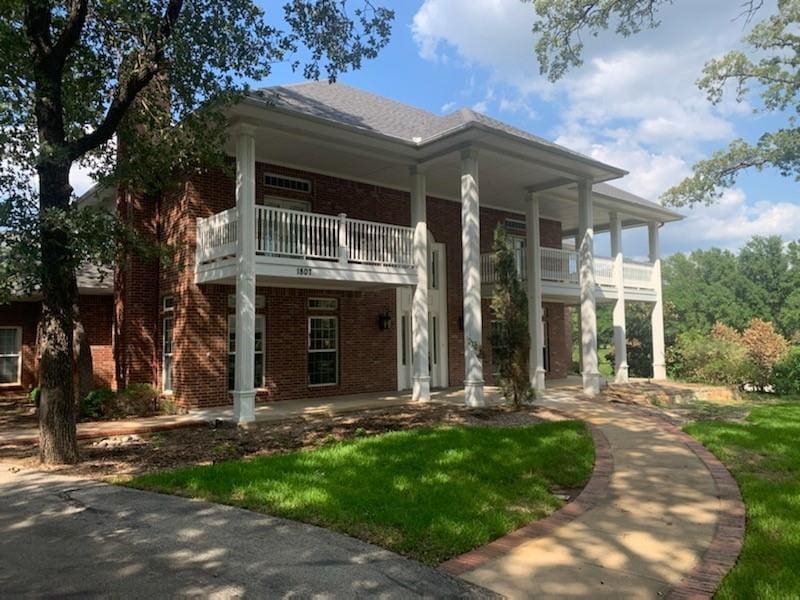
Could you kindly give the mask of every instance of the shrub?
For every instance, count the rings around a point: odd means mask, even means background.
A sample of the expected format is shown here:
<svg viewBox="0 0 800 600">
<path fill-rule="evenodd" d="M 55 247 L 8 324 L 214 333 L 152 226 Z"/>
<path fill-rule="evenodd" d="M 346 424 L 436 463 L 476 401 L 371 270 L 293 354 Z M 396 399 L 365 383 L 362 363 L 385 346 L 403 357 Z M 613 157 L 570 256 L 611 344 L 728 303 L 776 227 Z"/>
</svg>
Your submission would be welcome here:
<svg viewBox="0 0 800 600">
<path fill-rule="evenodd" d="M 733 385 L 742 386 L 753 378 L 753 366 L 746 349 L 743 345 L 727 337 L 708 336 L 698 332 L 687 332 L 678 336 L 678 340 L 670 351 L 671 369 L 673 376 L 684 380 L 723 385 Z"/>
<path fill-rule="evenodd" d="M 83 399 L 80 405 L 80 417 L 86 419 L 96 419 L 104 417 L 108 408 L 115 398 L 115 394 L 112 390 L 105 388 L 90 391 Z"/>
<path fill-rule="evenodd" d="M 131 384 L 123 390 L 117 393 L 113 403 L 113 413 L 107 416 L 143 416 L 158 411 L 158 393 L 150 384 Z"/>
<path fill-rule="evenodd" d="M 789 351 L 774 367 L 772 372 L 771 383 L 774 389 L 775 393 L 782 395 L 800 395 L 800 346 L 796 346 Z"/>
<path fill-rule="evenodd" d="M 747 329 L 741 334 L 741 340 L 753 364 L 753 375 L 750 383 L 759 390 L 763 390 L 770 383 L 774 366 L 785 356 L 789 349 L 789 344 L 785 338 L 775 330 L 772 323 L 758 319 L 753 319 L 749 324 Z"/>
<path fill-rule="evenodd" d="M 37 386 L 30 391 L 29 395 L 29 399 L 32 404 L 38 409 L 40 405 L 41 389 Z"/>
</svg>

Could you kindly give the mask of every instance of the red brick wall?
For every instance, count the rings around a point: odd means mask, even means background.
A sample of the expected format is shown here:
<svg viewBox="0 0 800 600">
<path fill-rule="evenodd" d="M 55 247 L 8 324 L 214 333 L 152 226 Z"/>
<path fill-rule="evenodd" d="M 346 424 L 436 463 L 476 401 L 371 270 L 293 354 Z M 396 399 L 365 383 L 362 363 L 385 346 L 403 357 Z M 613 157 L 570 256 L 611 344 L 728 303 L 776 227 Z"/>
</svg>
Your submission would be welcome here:
<svg viewBox="0 0 800 600">
<path fill-rule="evenodd" d="M 156 378 L 158 360 L 156 332 L 154 328 L 157 319 L 158 301 L 158 284 L 159 263 L 157 259 L 144 257 L 132 253 L 116 266 L 114 311 L 116 380 L 121 388 L 133 383 L 152 383 Z M 117 213 L 120 219 L 134 228 L 147 239 L 154 241 L 159 237 L 158 226 L 158 200 L 132 193 L 128 194 L 121 190 L 117 198 Z"/>
<path fill-rule="evenodd" d="M 330 292 L 259 287 L 257 293 L 266 297 L 266 307 L 258 311 L 266 315 L 266 388 L 259 392 L 259 399 L 285 399 L 396 389 L 396 322 L 388 332 L 377 329 L 378 314 L 385 311 L 395 316 L 395 291 Z M 173 265 L 160 270 L 158 296 L 171 295 L 175 298 L 173 360 L 173 394 L 177 402 L 190 407 L 230 403 L 227 391 L 227 296 L 235 292 L 233 285 L 194 285 L 195 220 L 235 206 L 235 185 L 230 174 L 213 172 L 193 177 L 182 189 L 162 196 L 158 223 L 161 240 L 175 247 Z M 256 199 L 269 195 L 308 201 L 314 212 L 326 214 L 347 213 L 351 217 L 405 225 L 411 220 L 408 193 L 363 183 L 258 163 L 256 167 Z M 459 386 L 463 380 L 463 333 L 459 326 L 462 309 L 460 204 L 432 197 L 428 199 L 428 223 L 435 240 L 447 246 L 448 330 L 449 385 Z M 340 380 L 337 386 L 309 388 L 306 382 L 308 296 L 332 295 L 339 298 Z M 265 170 L 312 180 L 312 193 L 273 190 L 263 185 Z M 495 225 L 507 218 L 523 219 L 522 215 L 490 209 L 481 209 L 482 252 L 489 252 Z M 153 346 L 160 362 L 161 316 L 144 326 L 147 353 Z M 491 382 L 490 315 L 488 300 L 483 301 L 484 322 L 485 373 Z M 561 246 L 560 223 L 542 220 L 543 244 L 556 247 Z M 152 380 L 160 384 L 160 368 L 156 367 Z M 154 312 L 158 314 L 160 304 L 156 301 Z"/>
<path fill-rule="evenodd" d="M 114 387 L 114 364 L 112 348 L 113 330 L 113 300 L 111 296 L 90 296 L 82 295 L 79 299 L 80 313 L 91 349 L 95 376 L 95 386 L 100 387 Z M 40 311 L 40 302 L 14 302 L 0 306 L 0 326 L 17 326 L 22 328 L 22 364 L 21 385 L 14 389 L 30 390 L 38 385 L 36 337 L 36 332 Z M 0 390 L 12 389 L 4 386 Z"/>
</svg>

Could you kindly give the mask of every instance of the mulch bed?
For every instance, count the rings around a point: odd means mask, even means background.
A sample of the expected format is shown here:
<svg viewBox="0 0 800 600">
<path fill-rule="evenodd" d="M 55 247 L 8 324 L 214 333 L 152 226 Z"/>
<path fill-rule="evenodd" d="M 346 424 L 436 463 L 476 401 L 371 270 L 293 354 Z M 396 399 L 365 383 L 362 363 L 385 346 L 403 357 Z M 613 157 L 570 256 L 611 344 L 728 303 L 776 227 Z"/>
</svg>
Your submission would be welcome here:
<svg viewBox="0 0 800 600">
<path fill-rule="evenodd" d="M 366 435 L 374 435 L 391 431 L 442 425 L 495 426 L 501 427 L 522 426 L 562 418 L 540 407 L 530 407 L 516 412 L 506 407 L 476 408 L 431 403 L 423 405 L 392 407 L 366 410 L 334 416 L 303 417 L 277 422 L 256 423 L 247 428 L 239 428 L 227 424 L 169 431 L 147 435 L 130 435 L 80 442 L 81 464 L 59 467 L 52 470 L 67 474 L 96 478 L 123 476 L 189 465 L 204 464 L 315 447 L 331 442 Z M 33 446 L 0 447 L 0 461 L 38 468 L 37 447 Z"/>
</svg>

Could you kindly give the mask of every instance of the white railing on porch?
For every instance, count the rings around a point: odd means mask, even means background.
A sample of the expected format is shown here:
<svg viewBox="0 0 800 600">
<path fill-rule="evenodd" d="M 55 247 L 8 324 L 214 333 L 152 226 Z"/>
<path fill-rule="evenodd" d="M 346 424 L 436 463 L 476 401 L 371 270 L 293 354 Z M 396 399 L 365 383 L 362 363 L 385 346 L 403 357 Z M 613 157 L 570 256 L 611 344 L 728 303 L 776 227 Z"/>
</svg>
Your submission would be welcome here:
<svg viewBox="0 0 800 600">
<path fill-rule="evenodd" d="M 345 215 L 334 216 L 266 206 L 257 206 L 254 219 L 256 255 L 311 260 L 324 260 L 407 268 L 413 268 L 413 228 L 387 224 L 349 218 Z M 197 221 L 197 265 L 236 255 L 237 245 L 237 209 L 233 208 Z"/>
<path fill-rule="evenodd" d="M 541 276 L 543 281 L 565 283 L 578 285 L 580 280 L 578 251 L 541 247 Z M 654 272 L 652 264 L 635 262 L 626 260 L 623 264 L 624 287 L 651 290 L 655 289 Z M 614 286 L 615 261 L 611 258 L 594 256 L 594 263 L 595 280 L 597 284 L 605 286 Z M 497 280 L 492 254 L 481 254 L 481 279 L 483 284 L 494 284 Z M 523 279 L 525 278 L 525 268 L 524 253 L 517 253 L 516 259 L 518 271 Z"/>
<path fill-rule="evenodd" d="M 235 255 L 237 246 L 237 208 L 232 208 L 205 218 L 198 218 L 196 232 L 196 248 L 197 264 Z"/>
</svg>

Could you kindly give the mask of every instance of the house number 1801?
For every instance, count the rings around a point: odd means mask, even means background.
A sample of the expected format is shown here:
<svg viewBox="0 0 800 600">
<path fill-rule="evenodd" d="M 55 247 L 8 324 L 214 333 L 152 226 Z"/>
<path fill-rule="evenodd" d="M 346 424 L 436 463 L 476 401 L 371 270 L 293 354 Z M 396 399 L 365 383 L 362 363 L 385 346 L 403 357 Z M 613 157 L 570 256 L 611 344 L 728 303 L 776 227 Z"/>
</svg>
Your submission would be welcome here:
<svg viewBox="0 0 800 600">
<path fill-rule="evenodd" d="M 309 267 L 297 267 L 297 275 L 300 276 L 310 276 L 313 270 Z"/>
</svg>

